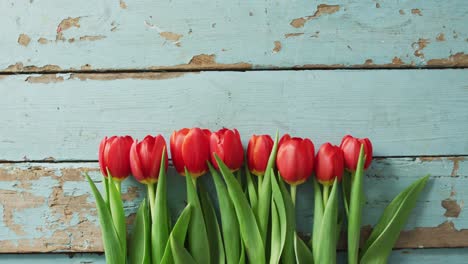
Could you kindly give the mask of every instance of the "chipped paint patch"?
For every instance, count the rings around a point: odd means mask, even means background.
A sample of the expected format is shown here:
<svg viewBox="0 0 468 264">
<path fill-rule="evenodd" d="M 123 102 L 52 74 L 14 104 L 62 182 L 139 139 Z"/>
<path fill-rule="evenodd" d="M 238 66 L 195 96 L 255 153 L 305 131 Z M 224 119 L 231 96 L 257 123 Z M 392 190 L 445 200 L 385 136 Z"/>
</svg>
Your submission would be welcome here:
<svg viewBox="0 0 468 264">
<path fill-rule="evenodd" d="M 460 52 L 453 55 L 451 55 L 447 58 L 437 59 L 430 59 L 427 63 L 428 66 L 434 66 L 455 67 L 463 67 L 468 66 L 468 54 L 464 54 L 463 52 Z"/>
<path fill-rule="evenodd" d="M 405 11 L 401 9 L 399 11 L 400 16 L 401 15 L 405 15 Z"/>
<path fill-rule="evenodd" d="M 450 199 L 446 199 L 441 202 L 441 206 L 447 211 L 444 214 L 445 217 L 452 217 L 457 218 L 460 214 L 461 210 L 461 206 L 458 204 L 456 200 Z"/>
<path fill-rule="evenodd" d="M 65 41 L 65 39 L 63 36 L 63 32 L 73 27 L 79 28 L 80 27 L 79 20 L 80 22 L 80 17 L 74 17 L 76 18 L 69 17 L 67 18 L 62 20 L 59 24 L 56 31 L 57 31 L 56 40 L 57 41 L 62 40 L 60 41 Z"/>
<path fill-rule="evenodd" d="M 92 70 L 92 66 L 90 64 L 86 64 L 84 65 L 83 65 L 79 68 L 82 70 Z"/>
<path fill-rule="evenodd" d="M 17 41 L 19 44 L 25 47 L 28 46 L 31 40 L 31 38 L 27 35 L 23 33 L 24 34 L 20 34 Z"/>
<path fill-rule="evenodd" d="M 428 39 L 426 39 L 420 38 L 418 41 L 413 43 L 412 46 L 415 50 L 414 54 L 415 56 L 420 58 L 424 58 L 424 54 L 422 52 L 423 49 L 426 48 L 429 43 L 430 43 Z M 418 46 L 417 47 L 417 48 L 414 47 Z"/>
<path fill-rule="evenodd" d="M 373 60 L 371 59 L 366 59 L 364 63 L 364 65 L 373 65 Z"/>
<path fill-rule="evenodd" d="M 459 164 L 460 161 L 464 161 L 466 159 L 463 157 L 450 157 L 446 159 L 453 161 L 453 168 L 451 174 L 452 177 L 454 177 L 458 176 Z"/>
<path fill-rule="evenodd" d="M 414 15 L 422 16 L 422 14 L 420 10 L 421 9 L 416 9 L 418 8 L 414 9 L 411 9 L 411 13 Z"/>
<path fill-rule="evenodd" d="M 44 45 L 45 44 L 49 43 L 50 41 L 43 37 L 42 37 L 38 39 L 37 42 Z"/>
<path fill-rule="evenodd" d="M 287 38 L 300 36 L 304 34 L 305 33 L 288 33 L 283 35 L 285 36 L 283 37 Z"/>
<path fill-rule="evenodd" d="M 85 35 L 87 36 L 82 36 L 79 38 L 81 42 L 82 41 L 95 41 L 100 40 L 106 38 L 106 36 L 100 35 L 93 36 Z"/>
<path fill-rule="evenodd" d="M 440 157 L 435 157 L 428 156 L 424 157 L 419 157 L 419 160 L 422 162 L 429 162 L 436 161 L 440 161 L 443 159 Z"/>
<path fill-rule="evenodd" d="M 279 53 L 277 52 L 281 51 L 282 47 L 282 45 L 280 41 L 274 41 L 274 44 L 273 53 Z"/>
<path fill-rule="evenodd" d="M 125 9 L 127 9 L 127 4 L 123 1 L 125 0 L 120 0 L 119 2 L 120 8 Z"/>
<path fill-rule="evenodd" d="M 329 15 L 337 12 L 341 9 L 339 5 L 333 5 L 321 4 L 319 5 L 318 5 L 316 10 L 314 14 L 313 15 L 299 18 L 293 19 L 290 23 L 291 26 L 297 28 L 304 27 L 305 23 L 313 19 L 315 19 L 323 15 Z"/>
<path fill-rule="evenodd" d="M 17 63 L 9 66 L 5 69 L 3 70 L 6 72 L 27 72 L 32 71 L 30 72 L 41 71 L 59 71 L 62 69 L 57 65 L 52 65 L 50 64 L 42 66 L 38 66 L 30 65 L 24 66 L 23 63 L 19 62 Z"/>
<path fill-rule="evenodd" d="M 45 75 L 35 76 L 30 76 L 25 79 L 26 82 L 31 83 L 41 83 L 45 84 L 50 83 L 54 83 L 63 82 L 64 80 L 63 76 L 58 76 L 55 74 L 43 74 Z"/>
<path fill-rule="evenodd" d="M 174 32 L 163 31 L 165 32 L 160 32 L 159 35 L 165 39 L 172 42 L 177 46 L 180 47 L 181 45 L 179 40 L 184 36 L 182 34 L 172 33 Z"/>
<path fill-rule="evenodd" d="M 160 72 L 162 73 L 154 72 L 143 72 L 139 73 L 138 72 L 134 73 L 74 73 L 70 75 L 69 79 L 77 79 L 82 81 L 91 80 L 109 81 L 110 80 L 130 79 L 149 80 L 161 80 L 168 79 L 177 78 L 184 75 L 186 73 L 178 72 Z"/>
<path fill-rule="evenodd" d="M 200 70 L 213 69 L 215 70 L 220 69 L 243 70 L 252 69 L 252 64 L 247 63 L 243 62 L 224 64 L 216 62 L 216 54 L 200 54 L 192 57 L 187 64 L 183 64 L 172 66 L 158 66 L 148 67 L 148 69 L 153 70 L 191 70 L 195 69 Z"/>
<path fill-rule="evenodd" d="M 439 33 L 436 38 L 436 41 L 441 42 L 445 41 L 445 37 L 444 33 Z"/>
</svg>

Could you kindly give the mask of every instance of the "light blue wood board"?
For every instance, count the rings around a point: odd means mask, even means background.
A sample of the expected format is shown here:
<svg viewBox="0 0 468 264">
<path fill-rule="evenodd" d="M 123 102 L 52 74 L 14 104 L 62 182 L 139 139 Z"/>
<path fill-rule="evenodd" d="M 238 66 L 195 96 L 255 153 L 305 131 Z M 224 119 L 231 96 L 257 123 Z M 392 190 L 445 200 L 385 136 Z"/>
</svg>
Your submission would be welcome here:
<svg viewBox="0 0 468 264">
<path fill-rule="evenodd" d="M 167 67 L 183 69 L 194 68 L 275 68 L 304 67 L 308 68 L 325 67 L 381 67 L 468 66 L 468 4 L 465 0 L 443 1 L 434 0 L 402 1 L 282 1 L 278 0 L 232 1 L 185 1 L 119 0 L 113 0 L 91 1 L 57 0 L 25 1 L 5 0 L 0 2 L 0 22 L 2 29 L 0 40 L 0 69 L 8 71 L 36 71 L 82 69 L 158 69 Z M 200 54 L 211 55 L 216 57 L 202 65 L 186 65 Z M 303 25 L 295 23 L 291 24 L 295 19 L 303 18 Z M 60 25 L 61 35 L 56 32 Z"/>
<path fill-rule="evenodd" d="M 389 264 L 416 263 L 438 264 L 442 262 L 454 264 L 465 264 L 468 257 L 468 250 L 464 248 L 455 248 L 453 249 L 409 249 L 393 251 L 389 259 Z M 104 255 L 98 254 L 75 254 L 71 255 L 59 254 L 0 254 L 0 263 L 16 264 L 23 263 L 50 264 L 48 263 L 79 264 L 105 264 L 105 259 Z M 342 252 L 338 252 L 338 263 L 345 263 L 346 254 Z"/>
<path fill-rule="evenodd" d="M 0 81 L 0 160 L 96 160 L 98 145 L 102 137 L 117 134 L 128 134 L 141 139 L 147 134 L 163 134 L 167 140 L 174 130 L 184 127 L 200 126 L 215 130 L 225 126 L 238 129 L 245 145 L 252 134 L 274 133 L 278 128 L 280 132 L 311 138 L 317 148 L 326 141 L 339 144 L 343 136 L 349 133 L 361 137 L 368 137 L 374 142 L 374 156 L 468 155 L 468 70 L 369 70 L 247 72 L 158 73 L 32 75 L 28 76 L 20 75 L 4 76 Z"/>
<path fill-rule="evenodd" d="M 100 187 L 100 178 L 96 163 L 21 163 L 9 164 L 0 164 L 0 253 L 25 252 L 97 252 L 102 251 L 96 211 L 88 183 L 84 179 L 82 173 L 87 170 Z M 429 172 L 432 176 L 408 222 L 401 240 L 397 244 L 397 248 L 440 247 L 468 247 L 468 212 L 464 203 L 468 200 L 468 162 L 463 158 L 451 158 L 436 159 L 388 158 L 375 160 L 367 173 L 365 180 L 365 191 L 367 199 L 363 221 L 363 226 L 375 224 L 384 208 L 394 196 L 415 180 Z M 304 234 L 310 233 L 312 224 L 313 196 L 311 183 L 307 182 L 299 187 L 297 206 L 297 230 Z M 177 216 L 185 205 L 185 178 L 176 175 L 172 167 L 169 172 L 168 181 L 169 188 L 168 197 L 173 219 Z M 139 203 L 146 193 L 143 187 L 132 179 L 127 179 L 123 185 L 123 192 L 126 200 L 125 207 L 127 215 L 131 216 L 135 213 Z M 215 192 L 209 176 L 205 175 L 201 179 L 214 198 Z M 448 201 L 449 211 L 441 205 L 444 200 Z"/>
</svg>

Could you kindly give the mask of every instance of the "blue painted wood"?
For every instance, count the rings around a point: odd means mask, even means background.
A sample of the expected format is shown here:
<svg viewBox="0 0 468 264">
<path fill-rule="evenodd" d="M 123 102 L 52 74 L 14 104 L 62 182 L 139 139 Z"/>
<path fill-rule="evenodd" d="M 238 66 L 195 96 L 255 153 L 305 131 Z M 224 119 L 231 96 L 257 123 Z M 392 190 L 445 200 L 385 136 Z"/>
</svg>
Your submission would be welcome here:
<svg viewBox="0 0 468 264">
<path fill-rule="evenodd" d="M 89 187 L 82 174 L 87 170 L 100 187 L 101 177 L 96 163 L 17 163 L 13 164 L 0 164 L 0 253 L 25 252 L 102 252 L 102 246 L 94 202 Z M 375 224 L 384 208 L 394 196 L 415 180 L 427 173 L 431 172 L 432 176 L 405 228 L 405 232 L 397 244 L 397 248 L 438 247 L 468 247 L 468 213 L 463 203 L 468 200 L 468 161 L 463 158 L 450 158 L 436 159 L 388 158 L 375 160 L 367 173 L 365 180 L 365 191 L 367 199 L 363 221 L 363 226 Z M 311 183 L 307 182 L 299 187 L 297 199 L 297 230 L 303 234 L 309 234 L 312 228 L 313 196 Z M 185 180 L 170 168 L 168 179 L 168 199 L 174 220 L 185 205 Z M 145 189 L 131 178 L 123 182 L 126 214 L 131 218 L 136 211 L 139 203 L 145 195 Z M 205 175 L 201 179 L 214 198 L 215 194 L 209 175 Z"/>
<path fill-rule="evenodd" d="M 367 136 L 374 142 L 375 156 L 440 155 L 463 155 L 468 152 L 468 117 L 468 70 L 342 70 L 338 71 L 220 72 L 180 73 L 74 74 L 55 75 L 7 76 L 0 80 L 0 160 L 97 160 L 97 145 L 105 135 L 128 134 L 142 139 L 146 134 L 162 133 L 167 140 L 174 129 L 196 126 L 218 129 L 224 126 L 238 128 L 245 144 L 253 133 L 274 133 L 278 128 L 280 132 L 311 138 L 318 148 L 325 140 L 338 144 L 344 135 L 350 133 L 360 137 Z"/>
<path fill-rule="evenodd" d="M 404 1 L 298 1 L 262 0 L 248 1 L 185 1 L 119 0 L 90 1 L 60 0 L 23 1 L 5 0 L 0 2 L 0 23 L 2 30 L 0 41 L 0 69 L 5 71 L 90 70 L 114 69 L 209 68 L 228 68 L 325 67 L 383 67 L 468 66 L 468 55 L 467 2 L 463 0 L 446 1 L 430 0 Z M 203 66 L 200 62 L 200 54 L 210 55 L 214 57 L 204 56 Z"/>
<path fill-rule="evenodd" d="M 456 264 L 465 264 L 468 257 L 468 250 L 461 248 L 456 248 L 454 249 L 409 249 L 393 251 L 389 259 L 389 263 L 397 263 L 401 264 L 408 263 L 417 263 L 438 264 L 442 261 L 447 263 Z M 0 263 L 16 264 L 23 263 L 27 263 L 46 264 L 50 263 L 75 264 L 105 264 L 105 256 L 98 254 L 74 254 L 70 255 L 62 254 L 0 254 Z M 339 263 L 345 263 L 346 256 L 344 252 L 339 252 Z"/>
</svg>

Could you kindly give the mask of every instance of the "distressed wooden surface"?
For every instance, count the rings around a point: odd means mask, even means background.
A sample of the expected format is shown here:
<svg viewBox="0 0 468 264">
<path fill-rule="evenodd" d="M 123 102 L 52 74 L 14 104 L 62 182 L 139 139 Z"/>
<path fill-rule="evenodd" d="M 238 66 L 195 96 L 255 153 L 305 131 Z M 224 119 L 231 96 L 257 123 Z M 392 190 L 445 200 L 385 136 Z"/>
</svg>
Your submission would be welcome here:
<svg viewBox="0 0 468 264">
<path fill-rule="evenodd" d="M 279 68 L 408 67 L 466 67 L 468 63 L 468 3 L 464 0 L 443 1 L 435 0 L 401 1 L 361 1 L 357 0 L 341 1 L 261 1 L 197 1 L 107 0 L 99 1 L 51 0 L 31 1 L 2 0 L 0 4 L 0 23 L 2 30 L 0 41 L 0 71 L 10 72 L 29 71 L 110 70 L 133 69 L 157 70 L 166 69 L 234 69 Z"/>
<path fill-rule="evenodd" d="M 82 173 L 87 171 L 97 182 L 101 179 L 96 163 L 5 163 L 0 165 L 0 242 L 0 253 L 37 252 L 102 252 L 102 246 L 93 197 Z M 368 226 L 376 223 L 383 209 L 397 193 L 416 179 L 430 172 L 432 176 L 395 247 L 400 248 L 468 247 L 468 214 L 464 204 L 468 199 L 468 161 L 463 157 L 448 157 L 446 158 L 395 158 L 375 159 L 365 178 L 367 201 L 363 222 L 363 231 L 368 230 Z M 299 187 L 297 206 L 298 231 L 304 234 L 310 233 L 313 207 L 311 182 Z M 175 174 L 172 168 L 169 174 L 168 188 L 172 191 L 168 192 L 172 217 L 176 217 L 185 204 L 185 191 L 184 178 Z M 126 180 L 123 186 L 126 214 L 132 218 L 140 201 L 145 195 L 145 189 L 133 180 Z M 214 196 L 211 179 L 205 175 L 202 180 Z"/>
<path fill-rule="evenodd" d="M 453 264 L 466 264 L 466 260 L 468 257 L 468 250 L 461 248 L 455 248 L 449 249 L 409 249 L 393 251 L 390 257 L 389 264 L 414 263 L 441 264 L 441 261 Z M 101 254 L 23 254 L 19 255 L 15 254 L 0 254 L 0 263 L 19 264 L 26 263 L 47 264 L 51 263 L 74 264 L 105 264 L 105 257 Z M 342 252 L 338 252 L 338 263 L 346 263 L 346 255 Z"/>
<path fill-rule="evenodd" d="M 0 103 L 1 107 L 0 130 L 0 160 L 26 161 L 31 160 L 96 160 L 99 141 L 106 135 L 127 134 L 141 138 L 145 135 L 161 133 L 168 139 L 174 128 L 197 126 L 218 129 L 224 126 L 239 128 L 244 144 L 253 133 L 274 133 L 277 128 L 281 132 L 312 138 L 317 147 L 325 141 L 339 143 L 343 135 L 349 133 L 359 136 L 367 136 L 373 140 L 376 156 L 459 155 L 468 154 L 468 70 L 453 70 L 372 70 L 249 72 L 152 73 L 103 74 L 23 75 L 7 76 L 0 80 Z"/>
</svg>

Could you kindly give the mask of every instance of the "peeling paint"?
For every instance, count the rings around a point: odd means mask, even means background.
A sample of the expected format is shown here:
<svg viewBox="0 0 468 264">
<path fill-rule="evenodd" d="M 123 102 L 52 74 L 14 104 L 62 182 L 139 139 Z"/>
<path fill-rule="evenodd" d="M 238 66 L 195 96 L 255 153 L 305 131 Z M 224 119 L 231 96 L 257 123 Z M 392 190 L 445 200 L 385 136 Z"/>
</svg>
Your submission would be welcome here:
<svg viewBox="0 0 468 264">
<path fill-rule="evenodd" d="M 44 45 L 45 44 L 50 43 L 48 42 L 50 41 L 45 38 L 42 37 L 38 39 L 37 42 Z"/>
<path fill-rule="evenodd" d="M 184 36 L 181 34 L 177 34 L 172 32 L 164 31 L 159 33 L 161 37 L 165 38 L 166 40 L 176 43 L 178 43 L 180 39 L 181 38 Z"/>
<path fill-rule="evenodd" d="M 305 33 L 288 33 L 283 35 L 285 36 L 283 37 L 287 38 L 299 36 L 303 35 Z"/>
<path fill-rule="evenodd" d="M 458 204 L 456 200 L 450 199 L 446 199 L 441 202 L 441 206 L 447 211 L 444 214 L 445 217 L 452 217 L 457 218 L 460 214 L 461 210 L 461 206 Z"/>
<path fill-rule="evenodd" d="M 79 68 L 82 70 L 92 70 L 92 66 L 90 64 L 86 64 L 84 65 L 83 65 Z"/>
<path fill-rule="evenodd" d="M 418 8 L 414 9 L 411 9 L 411 13 L 414 15 L 422 16 L 422 14 L 420 10 L 421 9 L 416 9 Z"/>
<path fill-rule="evenodd" d="M 468 54 L 464 54 L 463 52 L 460 52 L 453 55 L 451 55 L 447 58 L 437 59 L 430 59 L 427 63 L 428 66 L 435 66 L 456 67 L 464 67 L 468 66 Z"/>
<path fill-rule="evenodd" d="M 436 38 L 436 41 L 441 42 L 445 41 L 445 37 L 444 33 L 439 33 Z"/>
<path fill-rule="evenodd" d="M 86 36 L 82 36 L 78 39 L 81 41 L 95 41 L 100 40 L 106 38 L 106 36 L 100 35 L 92 36 L 88 35 L 84 35 Z"/>
<path fill-rule="evenodd" d="M 17 63 L 9 66 L 5 69 L 3 70 L 6 72 L 24 72 L 33 71 L 31 72 L 40 71 L 59 71 L 62 69 L 57 65 L 52 65 L 50 64 L 42 66 L 38 66 L 30 65 L 24 66 L 23 63 L 19 62 Z"/>
<path fill-rule="evenodd" d="M 157 66 L 149 67 L 146 69 L 155 70 L 169 70 L 167 69 L 176 70 L 187 70 L 198 69 L 202 70 L 209 69 L 222 69 L 241 70 L 252 69 L 252 64 L 247 63 L 243 62 L 224 64 L 216 62 L 216 54 L 200 54 L 192 57 L 187 64 L 183 64 L 172 66 Z"/>
<path fill-rule="evenodd" d="M 275 53 L 279 53 L 277 52 L 281 51 L 282 47 L 282 45 L 280 41 L 274 41 L 274 45 L 273 52 Z"/>
<path fill-rule="evenodd" d="M 405 14 L 404 10 L 400 9 L 399 12 L 400 15 L 405 15 Z"/>
<path fill-rule="evenodd" d="M 317 6 L 317 10 L 316 11 L 313 15 L 294 19 L 290 22 L 290 25 L 296 28 L 299 28 L 304 26 L 306 22 L 311 21 L 309 20 L 315 19 L 323 15 L 327 15 L 332 14 L 339 11 L 341 6 L 337 5 L 333 5 L 321 4 Z"/>
<path fill-rule="evenodd" d="M 141 73 L 135 72 L 137 73 L 72 73 L 68 79 L 77 79 L 82 81 L 91 80 L 96 80 L 105 81 L 112 80 L 129 79 L 152 80 L 160 80 L 176 78 L 182 76 L 187 73 L 179 72 L 139 72 Z"/>
<path fill-rule="evenodd" d="M 450 157 L 446 159 L 453 161 L 453 168 L 451 174 L 452 177 L 454 177 L 458 176 L 459 164 L 460 161 L 464 161 L 466 159 L 463 157 Z"/>
<path fill-rule="evenodd" d="M 56 74 L 43 74 L 45 75 L 35 76 L 30 76 L 25 79 L 26 82 L 31 83 L 52 83 L 63 82 L 64 80 L 65 79 L 61 76 L 57 76 Z"/>
<path fill-rule="evenodd" d="M 119 2 L 120 6 L 120 8 L 125 9 L 127 9 L 127 4 L 123 1 L 125 0 L 120 0 L 120 4 Z"/>
<path fill-rule="evenodd" d="M 430 43 L 428 39 L 426 39 L 420 38 L 418 41 L 413 43 L 412 46 L 414 49 L 417 46 L 414 53 L 415 56 L 420 58 L 424 58 L 424 54 L 422 52 L 423 49 L 426 48 L 429 43 Z"/>
<path fill-rule="evenodd" d="M 17 41 L 19 44 L 25 47 L 28 46 L 31 40 L 31 38 L 27 35 L 23 33 L 24 34 L 20 34 Z"/>
<path fill-rule="evenodd" d="M 371 59 L 366 59 L 364 63 L 364 65 L 373 65 L 373 60 Z"/>
</svg>

